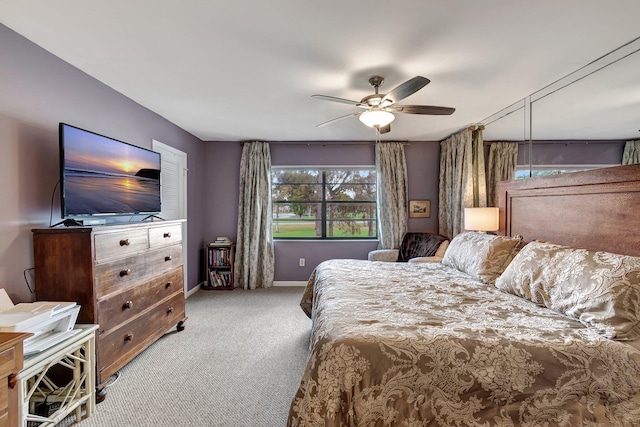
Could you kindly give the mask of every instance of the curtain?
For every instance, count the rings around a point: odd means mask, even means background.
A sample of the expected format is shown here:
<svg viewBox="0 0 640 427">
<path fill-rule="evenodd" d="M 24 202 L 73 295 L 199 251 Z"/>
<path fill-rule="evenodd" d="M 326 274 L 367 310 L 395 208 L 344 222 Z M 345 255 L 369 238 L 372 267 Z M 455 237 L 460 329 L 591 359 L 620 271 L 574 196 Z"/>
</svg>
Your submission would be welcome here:
<svg viewBox="0 0 640 427">
<path fill-rule="evenodd" d="M 407 176 L 404 144 L 391 142 L 378 142 L 375 147 L 377 186 L 378 218 L 378 225 L 379 249 L 390 249 L 399 248 L 403 237 L 407 230 Z"/>
<path fill-rule="evenodd" d="M 634 141 L 627 141 L 624 148 L 622 163 L 623 165 L 634 164 L 640 164 L 640 140 L 636 140 Z"/>
<path fill-rule="evenodd" d="M 271 181 L 271 161 L 269 144 L 261 142 L 244 143 L 240 164 L 239 207 L 237 227 L 237 241 L 234 274 L 234 282 L 237 287 L 241 286 L 245 289 L 267 288 L 273 286 L 274 268 L 274 255 L 272 234 Z"/>
<path fill-rule="evenodd" d="M 472 206 L 464 206 L 467 207 L 486 207 L 487 199 L 487 195 L 486 176 L 483 135 L 482 130 L 484 127 L 473 130 L 471 134 L 472 138 L 472 146 L 471 150 L 472 154 L 472 164 L 473 200 Z"/>
<path fill-rule="evenodd" d="M 507 180 L 511 180 L 515 178 L 517 164 L 518 146 L 517 142 L 495 142 L 490 145 L 487 170 L 487 203 L 489 206 L 498 207 L 498 182 Z"/>
<path fill-rule="evenodd" d="M 486 207 L 486 187 L 482 133 L 481 129 L 476 130 L 466 129 L 441 141 L 439 195 L 439 210 L 438 214 L 440 234 L 452 238 L 464 231 L 464 207 Z"/>
</svg>

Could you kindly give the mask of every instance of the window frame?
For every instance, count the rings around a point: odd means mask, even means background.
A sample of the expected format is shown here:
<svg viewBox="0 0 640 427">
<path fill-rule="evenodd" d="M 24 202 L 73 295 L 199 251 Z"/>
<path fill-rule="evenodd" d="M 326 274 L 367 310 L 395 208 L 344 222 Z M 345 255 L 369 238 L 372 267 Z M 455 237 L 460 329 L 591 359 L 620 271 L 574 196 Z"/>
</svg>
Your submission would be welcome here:
<svg viewBox="0 0 640 427">
<path fill-rule="evenodd" d="M 279 204 L 303 203 L 316 204 L 320 204 L 320 218 L 307 222 L 312 223 L 320 222 L 321 236 L 284 237 L 280 237 L 273 235 L 273 240 L 294 241 L 308 240 L 317 241 L 343 241 L 347 240 L 368 241 L 373 241 L 378 240 L 378 219 L 377 180 L 372 184 L 362 183 L 362 185 L 374 185 L 376 189 L 373 200 L 351 200 L 335 201 L 327 200 L 327 179 L 326 172 L 334 171 L 355 170 L 365 170 L 377 174 L 375 165 L 351 165 L 329 166 L 271 166 L 271 175 L 272 181 L 271 188 L 274 189 L 273 176 L 274 172 L 283 171 L 308 171 L 319 172 L 322 178 L 320 183 L 313 183 L 313 185 L 318 185 L 321 196 L 319 200 L 302 200 L 290 201 L 276 200 L 272 190 L 271 198 L 272 206 Z M 347 236 L 331 237 L 327 236 L 328 223 L 330 220 L 328 217 L 328 206 L 332 205 L 357 204 L 372 204 L 374 207 L 374 217 L 363 219 L 363 221 L 374 222 L 374 236 L 370 237 Z M 310 183 L 301 183 L 297 185 L 307 185 Z M 275 221 L 272 215 L 272 223 Z"/>
<path fill-rule="evenodd" d="M 540 164 L 538 165 L 531 165 L 531 169 L 533 176 L 524 176 L 524 174 L 528 174 L 530 169 L 530 165 L 516 165 L 516 174 L 513 179 L 517 180 L 547 176 L 551 176 L 602 168 L 618 166 L 621 164 Z M 543 171 L 543 175 L 539 173 Z"/>
</svg>

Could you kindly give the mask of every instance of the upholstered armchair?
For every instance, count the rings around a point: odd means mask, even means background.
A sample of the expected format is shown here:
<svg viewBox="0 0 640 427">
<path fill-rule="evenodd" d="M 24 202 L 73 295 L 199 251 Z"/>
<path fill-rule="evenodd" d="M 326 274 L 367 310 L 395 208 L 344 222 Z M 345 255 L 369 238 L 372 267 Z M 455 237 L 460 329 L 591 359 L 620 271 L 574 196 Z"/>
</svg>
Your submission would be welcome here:
<svg viewBox="0 0 640 427">
<path fill-rule="evenodd" d="M 448 238 L 437 234 L 422 232 L 409 232 L 404 235 L 400 248 L 396 249 L 384 249 L 371 251 L 368 255 L 368 260 L 373 261 L 400 262 L 440 262 L 444 255 L 448 246 L 449 242 Z"/>
</svg>

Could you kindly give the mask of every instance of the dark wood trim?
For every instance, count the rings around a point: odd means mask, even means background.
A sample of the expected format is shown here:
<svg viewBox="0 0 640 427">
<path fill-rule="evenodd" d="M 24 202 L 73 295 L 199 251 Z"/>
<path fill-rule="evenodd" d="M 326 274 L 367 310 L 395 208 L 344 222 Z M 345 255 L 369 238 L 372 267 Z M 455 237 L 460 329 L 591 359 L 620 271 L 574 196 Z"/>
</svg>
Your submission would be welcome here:
<svg viewBox="0 0 640 427">
<path fill-rule="evenodd" d="M 640 257 L 640 165 L 628 165 L 540 178 L 535 178 L 499 183 L 500 235 L 522 235 L 525 241 L 542 240 L 573 247 L 604 251 Z"/>
</svg>

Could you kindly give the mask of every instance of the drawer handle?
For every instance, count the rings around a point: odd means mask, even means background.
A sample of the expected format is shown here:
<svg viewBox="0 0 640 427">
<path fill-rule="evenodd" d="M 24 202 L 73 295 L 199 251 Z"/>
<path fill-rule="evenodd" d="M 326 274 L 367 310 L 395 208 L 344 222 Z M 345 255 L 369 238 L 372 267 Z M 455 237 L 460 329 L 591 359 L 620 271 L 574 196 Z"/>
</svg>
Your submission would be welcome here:
<svg viewBox="0 0 640 427">
<path fill-rule="evenodd" d="M 168 282 L 165 284 L 165 288 L 167 289 L 171 287 L 172 286 L 172 282 Z"/>
<path fill-rule="evenodd" d="M 163 238 L 169 238 L 171 237 L 171 233 L 169 232 L 165 232 L 163 236 L 165 237 Z"/>
<path fill-rule="evenodd" d="M 124 303 L 122 307 L 123 310 L 129 309 L 133 307 L 133 302 L 129 300 Z"/>
<path fill-rule="evenodd" d="M 130 244 L 130 240 L 128 239 L 123 239 L 119 241 L 121 247 L 122 246 L 129 246 Z"/>
<path fill-rule="evenodd" d="M 173 307 L 169 307 L 167 311 L 167 314 L 169 314 L 173 313 Z"/>
<path fill-rule="evenodd" d="M 18 382 L 17 374 L 10 374 L 8 377 L 8 387 L 11 389 L 15 388 Z"/>
<path fill-rule="evenodd" d="M 120 277 L 128 276 L 131 275 L 131 269 L 125 269 L 127 270 L 123 270 L 119 273 L 120 275 Z"/>
<path fill-rule="evenodd" d="M 124 339 L 125 342 L 130 341 L 134 340 L 133 339 L 133 334 L 130 333 L 126 335 Z"/>
<path fill-rule="evenodd" d="M 172 260 L 172 256 L 166 256 L 165 259 L 165 263 L 166 261 L 170 261 Z"/>
</svg>

